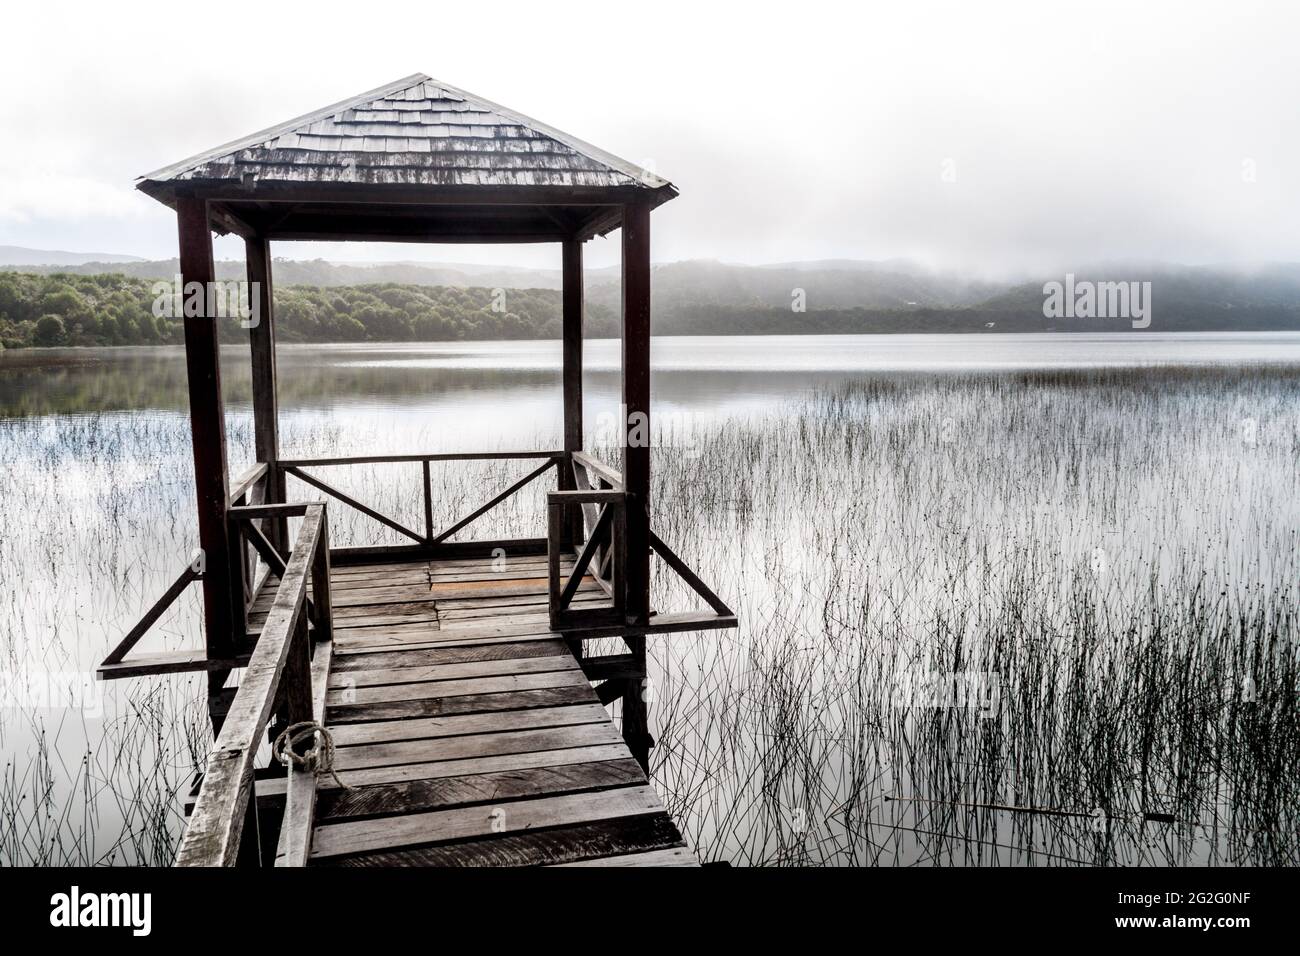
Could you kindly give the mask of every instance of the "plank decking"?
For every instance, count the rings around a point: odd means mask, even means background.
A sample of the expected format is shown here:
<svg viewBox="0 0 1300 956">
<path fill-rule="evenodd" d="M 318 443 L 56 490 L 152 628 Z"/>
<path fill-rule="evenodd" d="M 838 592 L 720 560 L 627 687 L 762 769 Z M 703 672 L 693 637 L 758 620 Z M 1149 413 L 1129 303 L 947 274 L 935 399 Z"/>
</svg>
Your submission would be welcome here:
<svg viewBox="0 0 1300 956">
<path fill-rule="evenodd" d="M 335 567 L 331 573 L 334 633 L 323 719 L 336 744 L 335 768 L 344 788 L 321 776 L 312 826 L 310 865 L 375 866 L 698 865 L 563 639 L 548 628 L 546 557 L 513 558 L 502 567 L 487 559 Z M 595 581 L 587 579 L 574 600 L 579 604 L 604 598 Z M 254 623 L 265 612 L 254 606 Z"/>
</svg>

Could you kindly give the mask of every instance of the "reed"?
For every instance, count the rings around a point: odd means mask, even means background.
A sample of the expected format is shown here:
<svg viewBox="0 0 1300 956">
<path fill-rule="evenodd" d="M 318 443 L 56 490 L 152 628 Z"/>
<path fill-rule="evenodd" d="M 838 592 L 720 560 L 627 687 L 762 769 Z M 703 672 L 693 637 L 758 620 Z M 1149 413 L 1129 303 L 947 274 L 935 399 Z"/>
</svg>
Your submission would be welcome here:
<svg viewBox="0 0 1300 956">
<path fill-rule="evenodd" d="M 663 429 L 654 462 L 655 530 L 739 612 L 741 629 L 652 640 L 652 775 L 670 810 L 704 858 L 773 865 L 1297 863 L 1300 731 L 1295 705 L 1300 665 L 1300 390 L 1293 369 L 1262 367 L 879 375 L 802 395 L 749 418 L 699 416 L 686 435 Z M 175 411 L 102 412 L 9 418 L 0 423 L 0 462 L 8 481 L 0 503 L 0 665 L 6 672 L 89 671 L 193 551 L 195 537 L 187 419 Z M 102 716 L 66 709 L 0 709 L 0 863 L 169 863 L 181 825 L 183 798 L 210 741 L 197 676 L 102 684 Z M 344 417 L 286 413 L 282 428 L 286 457 L 440 448 L 433 429 L 356 435 Z M 331 469 L 331 483 L 412 527 L 423 523 L 418 464 Z M 434 465 L 435 525 L 451 521 L 507 485 L 527 464 L 480 462 Z M 543 535 L 545 487 L 537 484 L 475 524 L 475 537 Z M 196 588 L 162 621 L 151 648 L 198 646 L 200 621 Z M 391 531 L 331 504 L 334 544 L 400 544 Z M 248 413 L 237 407 L 228 418 L 233 472 L 252 457 Z M 691 605 L 689 593 L 657 566 L 654 602 L 662 608 Z M 928 681 L 956 679 L 970 696 L 939 702 Z M 555 447 L 557 434 L 537 434 L 534 447 Z M 317 493 L 290 480 L 290 497 Z M 617 449 L 593 449 L 617 465 Z"/>
</svg>

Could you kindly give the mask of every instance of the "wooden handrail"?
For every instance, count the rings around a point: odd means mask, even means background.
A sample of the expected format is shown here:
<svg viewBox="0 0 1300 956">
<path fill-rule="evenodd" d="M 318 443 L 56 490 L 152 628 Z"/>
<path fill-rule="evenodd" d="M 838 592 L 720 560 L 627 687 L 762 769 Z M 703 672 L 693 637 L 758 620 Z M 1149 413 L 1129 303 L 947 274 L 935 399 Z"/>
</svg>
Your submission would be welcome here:
<svg viewBox="0 0 1300 956">
<path fill-rule="evenodd" d="M 624 591 L 623 586 L 625 547 L 626 493 L 610 489 L 581 489 L 550 492 L 547 497 L 548 513 L 548 607 L 551 626 L 560 630 L 622 622 L 624 611 Z M 565 508 L 570 505 L 602 505 L 568 578 L 562 582 L 560 572 L 561 551 L 565 524 Z M 570 605 L 599 549 L 614 557 L 609 585 L 600 582 L 612 601 L 609 605 L 574 609 Z M 603 543 L 607 531 L 609 544 Z"/>
<path fill-rule="evenodd" d="M 255 485 L 268 474 L 268 465 L 264 462 L 257 462 L 251 466 L 231 485 L 229 493 L 229 505 L 234 506 L 250 492 Z"/>
<path fill-rule="evenodd" d="M 241 840 L 253 795 L 255 759 L 286 676 L 309 682 L 307 687 L 285 686 L 282 698 L 287 712 L 277 715 L 285 722 L 312 719 L 310 703 L 312 696 L 305 613 L 309 571 L 320 566 L 320 549 L 329 546 L 325 504 L 309 505 L 262 631 L 207 763 L 203 782 L 177 855 L 177 866 L 232 866 L 240 859 Z M 328 588 L 328 576 L 322 581 L 318 573 L 312 575 L 314 586 Z"/>
<path fill-rule="evenodd" d="M 732 616 L 733 612 L 698 576 L 694 571 L 651 530 L 649 530 L 649 541 L 651 549 L 663 559 L 674 572 L 711 607 L 717 615 Z"/>
<path fill-rule="evenodd" d="M 415 455 L 387 455 L 359 456 L 323 459 L 287 459 L 278 463 L 285 473 L 292 475 L 426 548 L 432 548 L 443 543 L 454 534 L 478 519 L 543 474 L 554 465 L 566 461 L 566 452 L 544 451 L 520 452 L 482 452 Z M 303 471 L 302 467 L 397 462 L 422 462 L 422 488 L 424 531 L 422 535 L 332 486 L 316 476 Z M 431 461 L 535 459 L 544 458 L 545 462 L 468 515 L 436 534 L 433 530 L 433 514 L 430 466 Z"/>
<path fill-rule="evenodd" d="M 595 474 L 609 483 L 616 489 L 623 489 L 623 480 L 620 472 L 586 452 L 580 451 L 573 451 L 571 456 L 574 463 L 581 466 L 591 473 Z"/>
<path fill-rule="evenodd" d="M 285 465 L 285 472 L 311 485 L 378 522 L 418 542 L 423 542 L 423 537 L 398 522 L 365 505 L 343 492 L 329 485 L 318 478 L 303 471 L 296 465 Z"/>
<path fill-rule="evenodd" d="M 562 458 L 567 454 L 562 450 L 528 450 L 524 451 L 461 452 L 415 454 L 372 455 L 318 458 L 282 459 L 279 464 L 285 467 L 324 466 L 376 463 L 394 463 L 523 459 L 546 458 L 551 459 Z"/>
<path fill-rule="evenodd" d="M 201 579 L 203 575 L 191 565 L 186 567 L 172 584 L 101 663 L 99 673 L 101 680 L 115 675 L 107 668 L 120 664 L 148 630 L 175 601 L 190 583 Z"/>
<path fill-rule="evenodd" d="M 568 501 L 586 506 L 607 502 L 623 495 L 623 478 L 620 472 L 586 452 L 574 451 L 571 456 L 575 471 L 580 467 L 612 487 L 608 490 L 596 489 L 552 493 L 549 497 L 554 504 Z M 727 604 L 670 548 L 653 531 L 649 529 L 649 546 L 693 591 L 707 603 L 722 626 L 735 626 L 735 616 Z M 567 606 L 576 588 L 576 580 L 582 576 L 577 565 L 575 571 L 563 589 L 558 591 L 552 586 L 552 623 L 562 621 L 569 612 Z M 606 511 L 602 509 L 592 521 L 587 544 L 579 558 L 585 555 L 599 536 Z M 558 532 L 552 528 L 549 541 L 551 550 L 558 552 Z M 675 621 L 680 618 L 682 622 L 706 620 L 696 615 L 673 615 Z M 614 548 L 614 559 L 621 557 Z M 666 622 L 667 618 L 660 616 L 660 622 Z M 580 568 L 585 569 L 587 563 L 582 563 Z"/>
<path fill-rule="evenodd" d="M 539 477 L 552 467 L 552 461 L 548 461 L 517 481 L 466 517 L 458 521 L 431 539 L 430 544 L 437 544 L 442 542 L 483 515 Z"/>
</svg>

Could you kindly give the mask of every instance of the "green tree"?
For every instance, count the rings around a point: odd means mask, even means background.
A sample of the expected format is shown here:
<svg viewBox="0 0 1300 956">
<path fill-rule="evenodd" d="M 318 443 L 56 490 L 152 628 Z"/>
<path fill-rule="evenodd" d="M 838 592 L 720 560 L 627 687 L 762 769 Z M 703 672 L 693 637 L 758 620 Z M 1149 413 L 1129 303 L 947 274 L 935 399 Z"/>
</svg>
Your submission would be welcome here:
<svg viewBox="0 0 1300 956">
<path fill-rule="evenodd" d="M 54 346 L 62 344 L 67 337 L 63 320 L 58 315 L 48 314 L 43 316 L 37 321 L 33 339 L 34 343 L 39 346 Z"/>
</svg>

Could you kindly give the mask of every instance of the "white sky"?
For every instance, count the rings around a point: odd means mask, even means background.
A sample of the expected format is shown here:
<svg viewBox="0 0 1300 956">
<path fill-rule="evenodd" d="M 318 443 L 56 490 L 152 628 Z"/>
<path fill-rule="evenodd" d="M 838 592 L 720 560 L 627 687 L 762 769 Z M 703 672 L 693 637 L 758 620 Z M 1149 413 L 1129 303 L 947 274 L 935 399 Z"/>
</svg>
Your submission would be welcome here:
<svg viewBox="0 0 1300 956">
<path fill-rule="evenodd" d="M 1243 2 L 935 3 L 637 3 L 386 3 L 236 5 L 12 3 L 7 6 L 0 72 L 0 244 L 161 257 L 175 254 L 174 218 L 132 187 L 136 175 L 418 70 L 495 100 L 660 172 L 683 192 L 654 216 L 655 260 L 711 258 L 752 263 L 821 258 L 905 258 L 987 274 L 1073 267 L 1115 258 L 1227 263 L 1300 259 L 1300 15 L 1295 4 Z M 354 244 L 343 247 L 282 243 L 277 256 L 559 264 L 555 248 Z M 610 238 L 589 247 L 592 264 L 614 262 L 618 244 Z M 242 254 L 231 242 L 217 247 L 219 257 Z"/>
</svg>

